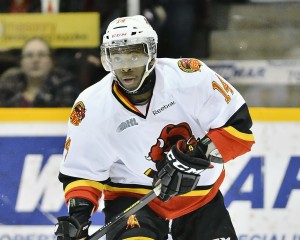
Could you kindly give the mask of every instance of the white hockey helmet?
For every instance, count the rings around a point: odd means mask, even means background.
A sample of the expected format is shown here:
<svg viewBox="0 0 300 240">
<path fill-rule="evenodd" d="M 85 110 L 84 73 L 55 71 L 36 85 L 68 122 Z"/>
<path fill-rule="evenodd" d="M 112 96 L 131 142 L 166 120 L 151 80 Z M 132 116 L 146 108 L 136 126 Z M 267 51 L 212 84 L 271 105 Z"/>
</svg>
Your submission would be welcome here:
<svg viewBox="0 0 300 240">
<path fill-rule="evenodd" d="M 114 69 L 110 59 L 110 49 L 114 48 L 118 48 L 122 49 L 122 47 L 127 48 L 133 45 L 139 45 L 143 44 L 145 49 L 145 53 L 149 56 L 144 63 L 142 63 L 145 67 L 145 71 L 143 76 L 139 85 L 135 90 L 129 91 L 123 87 L 127 92 L 134 93 L 138 91 L 144 83 L 145 79 L 154 68 L 155 64 L 155 60 L 157 53 L 157 45 L 158 39 L 156 31 L 150 25 L 145 17 L 141 15 L 137 15 L 135 16 L 131 16 L 118 18 L 112 21 L 109 25 L 103 37 L 101 48 L 101 59 L 103 66 L 106 71 L 110 71 L 114 73 Z M 153 62 L 150 64 L 151 60 Z"/>
</svg>

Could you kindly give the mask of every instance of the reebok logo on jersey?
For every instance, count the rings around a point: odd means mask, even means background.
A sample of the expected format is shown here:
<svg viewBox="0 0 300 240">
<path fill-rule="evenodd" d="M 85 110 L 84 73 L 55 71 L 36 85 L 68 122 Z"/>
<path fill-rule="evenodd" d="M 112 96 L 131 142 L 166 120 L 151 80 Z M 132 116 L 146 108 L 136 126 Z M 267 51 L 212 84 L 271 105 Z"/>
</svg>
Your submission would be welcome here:
<svg viewBox="0 0 300 240">
<path fill-rule="evenodd" d="M 133 126 L 138 125 L 138 124 L 135 118 L 131 118 L 131 119 L 125 121 L 120 124 L 117 129 L 117 132 L 121 132 L 126 129 Z"/>
<path fill-rule="evenodd" d="M 171 102 L 166 105 L 165 105 L 162 107 L 158 109 L 152 111 L 153 115 L 154 115 L 158 114 L 167 109 L 175 104 L 175 101 L 173 101 Z"/>
</svg>

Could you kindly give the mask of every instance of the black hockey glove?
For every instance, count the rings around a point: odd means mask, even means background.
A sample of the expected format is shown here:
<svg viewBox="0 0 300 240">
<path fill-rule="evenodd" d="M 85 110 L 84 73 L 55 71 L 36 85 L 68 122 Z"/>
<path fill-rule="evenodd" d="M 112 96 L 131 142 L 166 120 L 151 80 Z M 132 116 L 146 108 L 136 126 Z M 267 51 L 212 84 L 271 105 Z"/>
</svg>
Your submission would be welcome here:
<svg viewBox="0 0 300 240">
<path fill-rule="evenodd" d="M 85 223 L 81 224 L 79 222 L 76 218 L 69 216 L 62 216 L 57 218 L 58 219 L 58 223 L 56 224 L 55 233 L 56 237 L 57 235 L 57 240 L 73 240 L 86 239 L 88 236 L 88 229 L 91 223 L 90 221 Z"/>
<path fill-rule="evenodd" d="M 166 158 L 157 164 L 157 172 L 154 177 L 153 186 L 155 186 L 160 179 L 162 187 L 160 195 L 158 197 L 163 201 L 167 201 L 174 196 L 180 195 L 192 191 L 196 187 L 199 180 L 201 172 L 206 169 L 210 167 L 210 162 L 203 151 L 207 151 L 201 142 L 194 142 L 192 145 L 184 140 L 179 140 L 176 145 L 173 146 L 170 151 L 166 154 Z"/>
<path fill-rule="evenodd" d="M 55 226 L 55 235 L 57 236 L 57 240 L 75 240 L 84 239 L 88 237 L 88 230 L 91 223 L 89 220 L 94 208 L 93 204 L 89 201 L 85 199 L 79 198 L 72 198 L 69 202 L 69 216 L 62 216 L 57 218 L 58 222 Z"/>
</svg>

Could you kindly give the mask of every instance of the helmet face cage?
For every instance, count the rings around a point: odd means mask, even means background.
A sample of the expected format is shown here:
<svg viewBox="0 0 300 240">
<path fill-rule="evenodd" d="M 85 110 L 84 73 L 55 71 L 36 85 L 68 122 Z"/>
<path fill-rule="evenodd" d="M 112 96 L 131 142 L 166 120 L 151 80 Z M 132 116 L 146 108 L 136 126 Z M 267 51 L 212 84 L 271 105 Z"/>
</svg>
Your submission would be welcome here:
<svg viewBox="0 0 300 240">
<path fill-rule="evenodd" d="M 142 85 L 145 79 L 150 73 L 153 69 L 155 64 L 155 59 L 157 52 L 157 35 L 148 22 L 143 16 L 137 14 L 137 16 L 118 18 L 109 24 L 106 33 L 103 38 L 103 42 L 101 46 L 101 59 L 103 66 L 106 71 L 111 71 L 116 75 L 112 64 L 110 55 L 111 53 L 111 49 L 116 47 L 120 48 L 124 47 L 125 48 L 131 45 L 143 44 L 145 47 L 145 52 L 148 56 L 148 59 L 145 64 L 145 71 L 140 83 L 138 87 L 132 91 L 127 90 L 120 84 L 127 92 L 133 93 L 137 91 Z"/>
<path fill-rule="evenodd" d="M 112 43 L 113 44 L 102 44 L 101 47 L 101 60 L 106 71 L 113 71 L 114 69 L 112 65 L 111 59 L 111 55 L 112 49 L 118 48 L 120 49 L 124 48 L 125 49 L 132 47 L 133 49 L 135 45 L 141 45 L 141 43 L 144 47 L 144 53 L 148 56 L 148 60 L 149 62 L 156 57 L 156 44 L 154 40 L 155 39 L 147 38 L 143 38 L 141 39 L 133 39 L 124 41 L 124 40 Z"/>
</svg>

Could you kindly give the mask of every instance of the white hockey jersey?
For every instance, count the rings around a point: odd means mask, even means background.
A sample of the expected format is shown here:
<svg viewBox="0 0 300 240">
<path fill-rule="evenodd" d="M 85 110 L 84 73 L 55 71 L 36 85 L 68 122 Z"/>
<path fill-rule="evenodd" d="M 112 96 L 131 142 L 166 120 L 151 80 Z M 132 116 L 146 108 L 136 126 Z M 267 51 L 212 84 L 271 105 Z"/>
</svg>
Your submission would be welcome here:
<svg viewBox="0 0 300 240">
<path fill-rule="evenodd" d="M 247 107 L 244 100 L 234 87 L 200 61 L 196 59 L 157 59 L 155 70 L 156 80 L 152 97 L 148 105 L 143 109 L 135 107 L 121 92 L 111 73 L 94 85 L 85 90 L 80 94 L 73 107 L 68 125 L 68 132 L 63 159 L 60 170 L 60 178 L 64 185 L 66 201 L 72 197 L 81 197 L 92 201 L 96 207 L 103 192 L 105 199 L 113 199 L 121 195 L 141 197 L 152 189 L 152 183 L 153 179 L 147 176 L 147 170 L 156 169 L 155 162 L 163 159 L 166 153 L 178 140 L 183 138 L 188 139 L 193 136 L 202 138 L 206 135 L 210 137 L 223 157 L 225 162 L 249 151 L 254 141 L 250 128 L 252 124 Z M 179 196 L 174 197 L 166 203 L 156 199 L 148 205 L 162 217 L 170 219 L 180 216 L 196 209 L 210 201 L 216 194 L 224 178 L 225 174 L 223 163 L 212 163 L 214 167 L 206 170 L 202 173 L 197 188 L 192 192 Z"/>
</svg>

